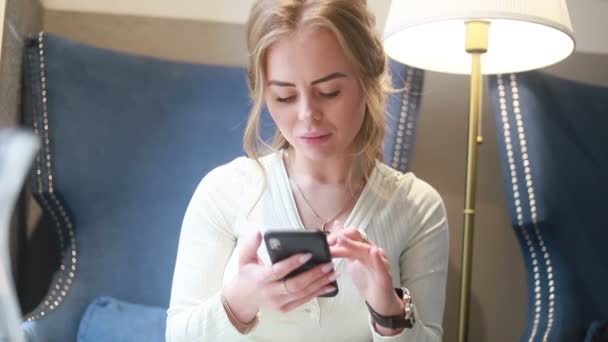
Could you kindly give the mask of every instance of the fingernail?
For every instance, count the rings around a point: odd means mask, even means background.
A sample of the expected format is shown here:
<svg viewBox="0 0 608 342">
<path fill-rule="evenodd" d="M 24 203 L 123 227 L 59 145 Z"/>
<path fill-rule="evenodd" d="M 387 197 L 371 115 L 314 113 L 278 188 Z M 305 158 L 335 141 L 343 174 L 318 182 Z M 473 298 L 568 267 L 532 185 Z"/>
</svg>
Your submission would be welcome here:
<svg viewBox="0 0 608 342">
<path fill-rule="evenodd" d="M 312 258 L 312 254 L 311 253 L 307 253 L 305 254 L 301 256 L 300 256 L 299 260 L 301 263 L 305 263 L 306 262 Z"/>
<path fill-rule="evenodd" d="M 272 271 L 275 276 L 280 273 L 280 271 L 277 265 L 273 265 L 272 267 Z"/>
<path fill-rule="evenodd" d="M 335 287 L 331 286 L 333 287 L 326 288 L 323 292 L 324 294 L 326 293 L 330 293 L 334 291 L 335 291 Z"/>
<path fill-rule="evenodd" d="M 323 273 L 327 273 L 333 269 L 333 263 L 328 263 L 323 266 L 322 266 L 321 270 Z"/>
<path fill-rule="evenodd" d="M 334 273 L 331 275 L 330 275 L 328 279 L 331 281 L 335 281 L 339 276 L 339 273 L 336 272 Z"/>
</svg>

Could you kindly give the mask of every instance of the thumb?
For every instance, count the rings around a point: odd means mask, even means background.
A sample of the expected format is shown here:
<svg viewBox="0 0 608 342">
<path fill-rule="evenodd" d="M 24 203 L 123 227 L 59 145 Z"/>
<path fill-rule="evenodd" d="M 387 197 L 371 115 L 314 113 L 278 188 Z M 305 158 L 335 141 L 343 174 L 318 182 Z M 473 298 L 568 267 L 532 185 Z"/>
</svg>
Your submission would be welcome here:
<svg viewBox="0 0 608 342">
<path fill-rule="evenodd" d="M 257 262 L 258 259 L 257 252 L 261 244 L 262 238 L 262 234 L 258 231 L 255 235 L 251 237 L 246 241 L 244 242 L 243 246 L 239 255 L 239 264 L 242 265 L 253 262 Z"/>
</svg>

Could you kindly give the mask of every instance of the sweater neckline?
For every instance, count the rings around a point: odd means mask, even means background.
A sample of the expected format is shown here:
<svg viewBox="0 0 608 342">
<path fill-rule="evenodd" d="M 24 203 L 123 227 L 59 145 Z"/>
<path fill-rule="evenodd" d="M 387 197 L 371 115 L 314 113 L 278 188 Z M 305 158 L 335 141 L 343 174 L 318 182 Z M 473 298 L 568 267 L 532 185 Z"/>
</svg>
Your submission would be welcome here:
<svg viewBox="0 0 608 342">
<path fill-rule="evenodd" d="M 377 165 L 373 169 L 368 181 L 364 186 L 363 190 L 357 199 L 353 208 L 347 217 L 346 221 L 343 223 L 345 227 L 355 227 L 365 231 L 371 219 L 371 208 L 373 204 L 371 193 L 371 189 L 377 186 L 378 178 Z M 275 156 L 280 177 L 278 186 L 281 190 L 281 205 L 287 214 L 289 222 L 294 228 L 301 230 L 306 230 L 296 205 L 293 190 L 290 185 L 289 178 L 283 156 L 286 150 L 281 149 Z"/>
</svg>

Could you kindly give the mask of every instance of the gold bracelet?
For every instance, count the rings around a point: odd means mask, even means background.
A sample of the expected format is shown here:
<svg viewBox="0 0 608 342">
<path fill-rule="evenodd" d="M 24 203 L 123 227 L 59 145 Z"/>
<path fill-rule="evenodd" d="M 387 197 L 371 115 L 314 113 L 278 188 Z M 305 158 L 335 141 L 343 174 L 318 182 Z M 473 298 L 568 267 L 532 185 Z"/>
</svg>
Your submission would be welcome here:
<svg viewBox="0 0 608 342">
<path fill-rule="evenodd" d="M 257 324 L 259 320 L 259 311 L 256 315 L 250 322 L 246 323 L 241 322 L 234 314 L 231 309 L 223 293 L 220 293 L 220 298 L 224 309 L 227 315 L 229 320 L 238 331 L 242 334 L 248 334 Z"/>
</svg>

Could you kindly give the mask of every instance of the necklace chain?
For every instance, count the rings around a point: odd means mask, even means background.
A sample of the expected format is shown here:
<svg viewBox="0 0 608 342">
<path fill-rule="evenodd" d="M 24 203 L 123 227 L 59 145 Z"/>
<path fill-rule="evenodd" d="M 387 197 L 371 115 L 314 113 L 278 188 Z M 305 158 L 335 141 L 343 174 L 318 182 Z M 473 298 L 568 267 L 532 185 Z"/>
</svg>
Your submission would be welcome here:
<svg viewBox="0 0 608 342">
<path fill-rule="evenodd" d="M 349 208 L 352 203 L 352 201 L 355 197 L 353 194 L 346 203 L 334 216 L 327 220 L 324 219 L 317 214 L 313 207 L 304 194 L 300 187 L 298 183 L 293 176 L 293 170 L 291 169 L 291 165 L 287 154 L 287 162 L 289 173 L 289 177 L 293 182 L 298 192 L 308 207 L 317 219 L 322 222 L 321 228 L 323 232 L 326 232 L 327 224 L 331 223 L 339 217 Z"/>
</svg>

